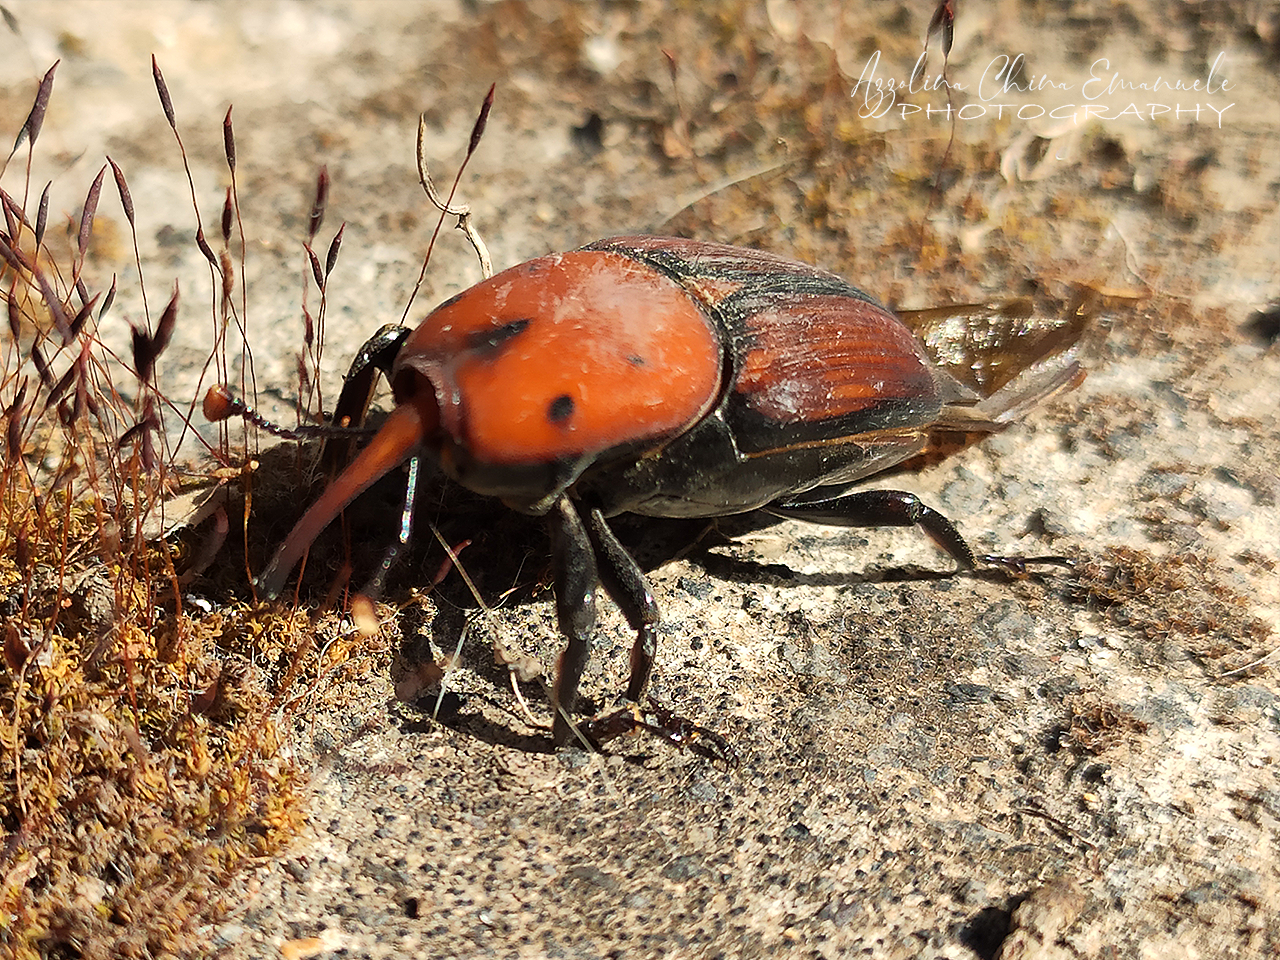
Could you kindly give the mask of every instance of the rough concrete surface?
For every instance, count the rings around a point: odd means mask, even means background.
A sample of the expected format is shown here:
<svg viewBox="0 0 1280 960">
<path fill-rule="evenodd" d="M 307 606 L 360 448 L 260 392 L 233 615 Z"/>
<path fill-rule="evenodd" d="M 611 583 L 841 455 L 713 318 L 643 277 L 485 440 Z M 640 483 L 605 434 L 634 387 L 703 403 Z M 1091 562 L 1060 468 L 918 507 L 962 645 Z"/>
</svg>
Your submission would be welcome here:
<svg viewBox="0 0 1280 960">
<path fill-rule="evenodd" d="M 1275 670 L 1280 544 L 1280 355 L 1257 316 L 1280 298 L 1280 96 L 1277 12 L 1269 3 L 1116 2 L 959 4 L 950 72 L 971 112 L 952 129 L 940 116 L 872 111 L 859 80 L 879 49 L 879 77 L 908 77 L 933 8 L 927 3 L 752 4 L 26 2 L 8 5 L 21 31 L 0 35 L 0 119 L 15 131 L 45 68 L 63 58 L 40 147 L 59 215 L 73 212 L 106 152 L 129 173 L 148 287 L 158 300 L 178 277 L 189 313 L 163 368 L 170 397 L 190 398 L 206 351 L 209 277 L 194 246 L 188 187 L 152 86 L 148 56 L 155 52 L 169 83 L 206 223 L 216 223 L 226 183 L 221 118 L 233 103 L 252 345 L 262 406 L 285 415 L 301 336 L 302 240 L 318 167 L 333 180 L 323 237 L 348 224 L 329 296 L 324 364 L 330 393 L 366 333 L 400 317 L 435 221 L 418 188 L 412 153 L 418 113 L 427 114 L 427 155 L 442 182 L 453 176 L 485 89 L 497 83 L 495 112 L 462 186 L 498 267 L 612 234 L 663 230 L 762 247 L 823 264 L 904 309 L 1082 284 L 1111 295 L 1087 352 L 1088 380 L 1001 435 L 913 476 L 891 478 L 952 518 L 982 552 L 1067 553 L 1082 565 L 1025 579 L 919 576 L 948 566 L 921 535 L 734 520 L 714 532 L 638 522 L 619 525 L 651 574 L 664 617 L 654 696 L 729 739 L 741 762 L 731 767 L 642 738 L 611 744 L 605 755 L 549 751 L 490 655 L 495 641 L 552 665 L 556 647 L 545 539 L 492 504 L 442 518 L 496 621 L 475 620 L 437 724 L 430 699 L 406 703 L 416 655 L 447 656 L 475 609 L 455 576 L 418 603 L 408 598 L 441 564 L 427 545 L 387 598 L 407 608 L 353 683 L 316 693 L 289 747 L 315 769 L 308 825 L 282 860 L 252 870 L 231 913 L 206 931 L 210 956 L 291 956 L 1222 958 L 1280 954 L 1280 705 Z M 630 636 L 607 602 L 583 692 L 602 709 L 624 688 Z M 462 236 L 444 231 L 414 315 L 479 277 Z M 976 82 L 993 59 L 1023 54 L 1022 87 L 982 100 Z M 1085 125 L 1017 118 L 1018 106 L 1106 105 Z M 131 247 L 118 214 L 119 242 L 96 266 L 131 277 Z M 533 681 L 522 687 L 534 719 L 547 721 L 546 701 Z M 905 99 L 944 109 L 937 90 Z M 1099 90 L 1114 75 L 1146 87 Z"/>
</svg>

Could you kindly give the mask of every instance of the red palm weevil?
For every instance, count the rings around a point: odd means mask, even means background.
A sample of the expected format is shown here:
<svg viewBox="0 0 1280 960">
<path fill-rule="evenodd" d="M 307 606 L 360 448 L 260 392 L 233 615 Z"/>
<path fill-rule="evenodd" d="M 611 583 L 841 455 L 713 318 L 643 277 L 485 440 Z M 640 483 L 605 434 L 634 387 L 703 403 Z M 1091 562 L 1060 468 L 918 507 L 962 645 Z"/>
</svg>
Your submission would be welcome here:
<svg viewBox="0 0 1280 960">
<path fill-rule="evenodd" d="M 499 273 L 441 304 L 418 325 L 385 327 L 359 354 L 337 404 L 337 420 L 362 420 L 379 370 L 390 382 L 396 406 L 371 441 L 298 522 L 257 582 L 264 595 L 275 597 L 312 541 L 350 501 L 398 464 L 421 453 L 434 457 L 452 480 L 521 512 L 547 516 L 552 532 L 558 622 L 567 639 L 553 684 L 554 744 L 565 744 L 594 625 L 596 586 L 603 585 L 636 632 L 626 698 L 641 702 L 653 668 L 659 608 L 643 572 L 609 528 L 609 518 L 625 512 L 656 517 L 716 517 L 761 509 L 777 516 L 841 526 L 918 526 L 963 568 L 1003 558 L 977 558 L 951 522 L 908 492 L 852 489 L 860 481 L 929 451 L 943 434 L 970 436 L 999 429 L 1033 403 L 1083 377 L 1073 354 L 1084 314 L 1037 322 L 1021 307 L 945 309 L 898 317 L 866 293 L 831 272 L 773 254 L 708 242 L 651 236 L 604 239 L 572 252 L 541 257 Z"/>
</svg>

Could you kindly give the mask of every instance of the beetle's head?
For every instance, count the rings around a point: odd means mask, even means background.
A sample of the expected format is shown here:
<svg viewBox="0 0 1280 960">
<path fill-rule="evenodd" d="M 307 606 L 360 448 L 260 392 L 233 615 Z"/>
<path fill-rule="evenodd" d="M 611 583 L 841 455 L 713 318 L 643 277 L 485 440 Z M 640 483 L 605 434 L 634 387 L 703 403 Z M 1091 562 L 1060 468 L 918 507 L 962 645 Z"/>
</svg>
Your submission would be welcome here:
<svg viewBox="0 0 1280 960">
<path fill-rule="evenodd" d="M 695 424 L 713 405 L 720 393 L 723 357 L 718 329 L 682 287 L 661 273 L 615 251 L 580 251 L 537 259 L 499 273 L 440 305 L 402 342 L 389 375 L 397 405 L 374 439 L 304 515 L 259 581 L 265 593 L 275 594 L 312 540 L 352 499 L 418 449 L 437 459 L 445 473 L 478 494 L 494 496 L 523 513 L 542 514 L 595 462 L 638 455 Z"/>
<path fill-rule="evenodd" d="M 444 365 L 419 355 L 415 363 L 407 364 L 393 374 L 392 386 L 397 408 L 411 407 L 419 427 L 421 450 L 436 461 L 446 475 L 463 486 L 479 494 L 498 498 L 511 508 L 534 515 L 546 514 L 552 504 L 596 457 L 598 451 L 564 450 L 557 456 L 534 455 L 497 462 L 477 454 L 469 434 L 463 394 L 452 382 Z M 385 465 L 388 471 L 394 464 Z"/>
</svg>

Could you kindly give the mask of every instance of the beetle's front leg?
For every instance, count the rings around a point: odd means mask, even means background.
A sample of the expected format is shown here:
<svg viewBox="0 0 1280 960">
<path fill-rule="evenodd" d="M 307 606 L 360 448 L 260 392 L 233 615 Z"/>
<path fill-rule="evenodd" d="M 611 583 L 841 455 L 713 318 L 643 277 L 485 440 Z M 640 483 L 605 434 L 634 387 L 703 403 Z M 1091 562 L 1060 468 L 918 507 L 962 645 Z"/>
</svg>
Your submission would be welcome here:
<svg viewBox="0 0 1280 960">
<path fill-rule="evenodd" d="M 600 579 L 591 540 L 576 507 L 568 496 L 560 496 L 549 514 L 551 528 L 558 623 L 568 642 L 560 657 L 552 691 L 553 723 L 553 743 L 559 747 L 570 740 L 572 733 L 567 714 L 575 708 L 579 683 L 588 658 L 596 618 L 595 593 Z"/>
<path fill-rule="evenodd" d="M 389 379 L 393 363 L 401 347 L 411 332 L 410 328 L 390 323 L 383 327 L 360 348 L 352 362 L 332 414 L 332 422 L 339 427 L 362 426 L 373 397 L 378 373 Z M 350 437 L 333 437 L 326 440 L 321 455 L 321 465 L 331 477 L 345 468 L 350 459 L 353 443 Z"/>
</svg>

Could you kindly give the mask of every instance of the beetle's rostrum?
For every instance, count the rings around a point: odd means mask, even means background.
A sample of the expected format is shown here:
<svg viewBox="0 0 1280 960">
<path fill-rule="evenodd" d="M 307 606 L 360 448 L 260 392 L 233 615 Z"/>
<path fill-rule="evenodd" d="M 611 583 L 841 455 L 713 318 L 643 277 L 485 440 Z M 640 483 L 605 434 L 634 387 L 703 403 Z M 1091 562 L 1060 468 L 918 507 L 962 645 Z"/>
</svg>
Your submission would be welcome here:
<svg viewBox="0 0 1280 960">
<path fill-rule="evenodd" d="M 828 271 L 761 251 L 684 239 L 633 235 L 603 240 L 568 253 L 542 257 L 504 271 L 441 304 L 416 327 L 386 327 L 360 351 L 334 411 L 337 423 L 362 421 L 379 370 L 391 383 L 396 406 L 373 439 L 300 520 L 257 582 L 263 594 L 275 597 L 309 544 L 347 504 L 380 477 L 413 455 L 431 455 L 454 481 L 525 513 L 546 516 L 551 527 L 559 626 L 567 639 L 553 685 L 554 743 L 564 744 L 595 621 L 595 589 L 602 584 L 636 631 L 627 698 L 642 702 L 653 666 L 659 609 L 643 572 L 610 530 L 608 518 L 625 512 L 658 517 L 713 517 L 763 509 L 775 515 L 841 526 L 919 526 L 962 567 L 974 567 L 975 556 L 951 522 L 907 492 L 851 489 L 857 482 L 920 454 L 944 432 L 972 435 L 999 429 L 1034 402 L 1083 378 L 1073 350 L 1083 321 L 1077 316 L 1038 321 L 1023 309 L 970 307 L 898 317 L 869 295 Z"/>
</svg>

